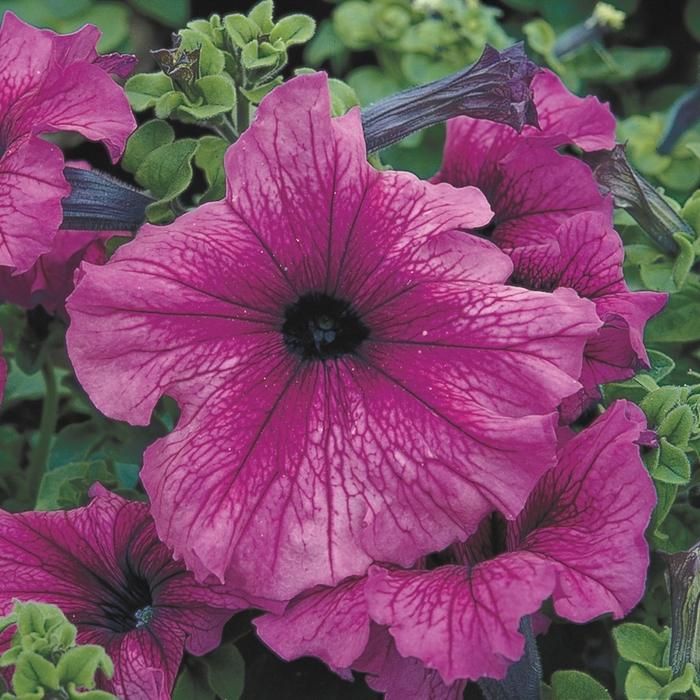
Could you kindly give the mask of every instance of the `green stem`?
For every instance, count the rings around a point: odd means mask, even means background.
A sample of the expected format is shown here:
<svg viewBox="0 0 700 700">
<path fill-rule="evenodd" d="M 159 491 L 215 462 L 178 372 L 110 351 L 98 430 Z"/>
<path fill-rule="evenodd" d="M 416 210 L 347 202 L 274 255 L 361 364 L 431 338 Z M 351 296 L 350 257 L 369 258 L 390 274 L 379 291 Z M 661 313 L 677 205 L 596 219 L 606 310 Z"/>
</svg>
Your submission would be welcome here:
<svg viewBox="0 0 700 700">
<path fill-rule="evenodd" d="M 224 117 L 223 119 L 209 122 L 208 124 L 213 131 L 219 136 L 230 143 L 236 142 L 238 136 L 237 132 L 230 120 Z"/>
<path fill-rule="evenodd" d="M 30 457 L 27 478 L 27 487 L 30 498 L 35 499 L 38 492 L 42 477 L 46 467 L 52 438 L 55 431 L 58 416 L 59 394 L 54 369 L 50 361 L 46 359 L 42 367 L 42 374 L 45 384 L 45 393 L 39 430 L 39 437 Z"/>
<path fill-rule="evenodd" d="M 250 103 L 238 87 L 236 90 L 236 128 L 239 136 L 248 128 L 250 120 Z"/>
</svg>

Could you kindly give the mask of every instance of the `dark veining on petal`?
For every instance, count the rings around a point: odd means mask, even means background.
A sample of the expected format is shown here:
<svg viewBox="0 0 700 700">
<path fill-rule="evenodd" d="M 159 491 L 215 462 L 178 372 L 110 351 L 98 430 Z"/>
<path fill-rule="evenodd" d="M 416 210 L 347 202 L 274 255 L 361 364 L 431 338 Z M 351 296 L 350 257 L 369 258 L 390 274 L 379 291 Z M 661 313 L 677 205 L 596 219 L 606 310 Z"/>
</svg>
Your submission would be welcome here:
<svg viewBox="0 0 700 700">
<path fill-rule="evenodd" d="M 356 352 L 364 340 L 369 337 L 370 331 L 349 302 L 320 292 L 310 292 L 303 295 L 294 303 L 286 307 L 284 313 L 285 320 L 282 329 L 285 344 L 288 349 L 305 360 L 324 360 L 338 357 Z"/>
</svg>

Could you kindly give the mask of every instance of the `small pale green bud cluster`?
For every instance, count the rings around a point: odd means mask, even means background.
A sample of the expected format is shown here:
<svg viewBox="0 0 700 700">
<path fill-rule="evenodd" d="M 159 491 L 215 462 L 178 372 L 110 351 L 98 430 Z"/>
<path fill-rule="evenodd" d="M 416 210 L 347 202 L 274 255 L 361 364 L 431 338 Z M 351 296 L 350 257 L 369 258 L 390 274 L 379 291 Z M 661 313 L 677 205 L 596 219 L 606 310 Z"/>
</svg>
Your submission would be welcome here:
<svg viewBox="0 0 700 700">
<path fill-rule="evenodd" d="M 15 626 L 10 648 L 0 657 L 0 668 L 15 667 L 12 679 L 13 692 L 2 692 L 0 700 L 118 700 L 110 693 L 95 689 L 97 672 L 101 672 L 110 679 L 114 672 L 113 664 L 102 647 L 95 645 L 76 645 L 76 629 L 56 606 L 31 602 L 27 603 L 16 602 L 13 611 L 8 615 L 0 619 L 0 634 Z"/>
<path fill-rule="evenodd" d="M 246 111 L 249 104 L 257 105 L 264 95 L 283 80 L 279 75 L 287 63 L 289 47 L 307 42 L 316 30 L 313 18 L 300 14 L 291 15 L 274 22 L 272 0 L 263 0 L 246 15 L 236 13 L 222 17 L 214 13 L 208 20 L 194 20 L 176 34 L 173 50 L 163 49 L 152 53 L 162 69 L 160 73 L 134 75 L 126 84 L 126 91 L 135 112 L 154 107 L 158 119 L 174 118 L 187 123 L 202 122 L 216 123 L 227 131 L 226 135 L 230 140 L 246 128 L 248 116 L 236 104 L 245 101 Z M 226 127 L 227 119 L 236 130 L 233 134 Z"/>
</svg>

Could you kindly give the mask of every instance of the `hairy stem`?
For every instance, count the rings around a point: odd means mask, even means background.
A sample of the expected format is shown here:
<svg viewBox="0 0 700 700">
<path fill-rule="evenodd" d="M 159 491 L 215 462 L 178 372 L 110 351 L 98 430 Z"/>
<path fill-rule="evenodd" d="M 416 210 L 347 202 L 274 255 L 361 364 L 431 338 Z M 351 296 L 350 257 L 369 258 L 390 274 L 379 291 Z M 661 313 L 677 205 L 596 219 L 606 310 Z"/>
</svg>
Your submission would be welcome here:
<svg viewBox="0 0 700 700">
<path fill-rule="evenodd" d="M 27 488 L 30 498 L 35 499 L 47 464 L 52 437 L 55 431 L 58 416 L 59 394 L 54 368 L 49 359 L 45 359 L 42 369 L 42 374 L 46 387 L 39 430 L 39 438 L 30 456 L 27 478 Z"/>
</svg>

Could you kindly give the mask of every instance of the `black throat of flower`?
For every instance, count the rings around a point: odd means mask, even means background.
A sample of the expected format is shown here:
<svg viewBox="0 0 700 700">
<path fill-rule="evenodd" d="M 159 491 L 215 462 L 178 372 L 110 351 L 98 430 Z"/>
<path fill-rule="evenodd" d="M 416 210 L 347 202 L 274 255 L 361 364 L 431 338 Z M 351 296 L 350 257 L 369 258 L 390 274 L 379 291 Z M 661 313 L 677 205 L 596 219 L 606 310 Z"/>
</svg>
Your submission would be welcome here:
<svg viewBox="0 0 700 700">
<path fill-rule="evenodd" d="M 285 344 L 289 351 L 299 356 L 304 360 L 322 360 L 338 358 L 344 355 L 356 353 L 363 341 L 369 337 L 370 331 L 359 315 L 348 301 L 330 296 L 321 292 L 310 292 L 300 296 L 298 300 L 285 308 L 282 330 Z"/>
<path fill-rule="evenodd" d="M 147 580 L 141 576 L 129 571 L 123 586 L 118 589 L 110 586 L 104 598 L 99 602 L 103 613 L 103 624 L 114 632 L 125 633 L 147 626 L 154 615 L 154 606 L 151 588 Z"/>
</svg>

